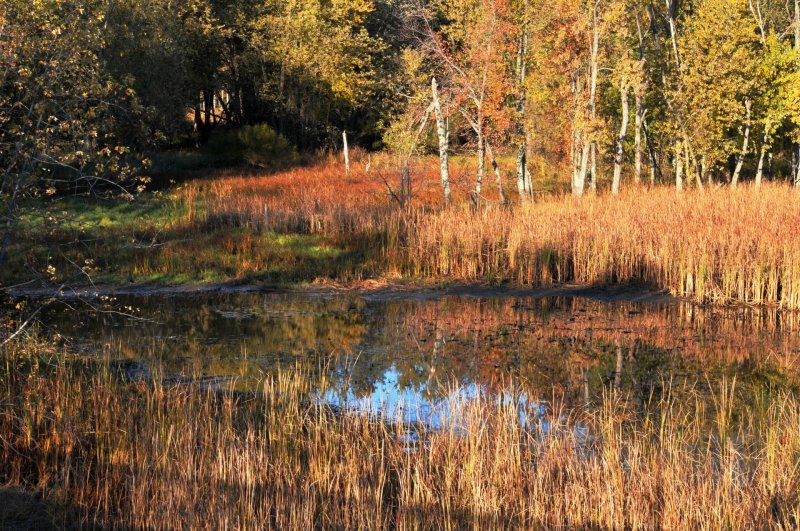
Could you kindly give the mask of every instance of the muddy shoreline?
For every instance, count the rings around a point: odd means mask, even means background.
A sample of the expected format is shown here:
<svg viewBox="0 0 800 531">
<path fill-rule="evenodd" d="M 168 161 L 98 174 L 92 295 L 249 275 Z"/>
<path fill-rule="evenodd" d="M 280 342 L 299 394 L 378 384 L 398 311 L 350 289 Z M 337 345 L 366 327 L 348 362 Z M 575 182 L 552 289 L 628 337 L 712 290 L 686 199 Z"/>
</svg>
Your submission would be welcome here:
<svg viewBox="0 0 800 531">
<path fill-rule="evenodd" d="M 35 286 L 18 286 L 0 289 L 5 294 L 18 298 L 72 300 L 119 296 L 149 297 L 154 296 L 176 296 L 219 293 L 301 293 L 313 296 L 356 296 L 375 301 L 400 300 L 433 300 L 449 296 L 483 298 L 510 297 L 531 297 L 536 298 L 559 297 L 579 297 L 608 302 L 672 303 L 682 301 L 667 291 L 641 284 L 616 284 L 592 285 L 572 283 L 543 287 L 529 288 L 501 284 L 495 285 L 460 283 L 452 284 L 387 281 L 366 281 L 352 284 L 314 283 L 294 286 L 261 284 L 221 283 L 170 285 L 137 284 L 128 286 L 108 284 L 73 287 Z"/>
</svg>

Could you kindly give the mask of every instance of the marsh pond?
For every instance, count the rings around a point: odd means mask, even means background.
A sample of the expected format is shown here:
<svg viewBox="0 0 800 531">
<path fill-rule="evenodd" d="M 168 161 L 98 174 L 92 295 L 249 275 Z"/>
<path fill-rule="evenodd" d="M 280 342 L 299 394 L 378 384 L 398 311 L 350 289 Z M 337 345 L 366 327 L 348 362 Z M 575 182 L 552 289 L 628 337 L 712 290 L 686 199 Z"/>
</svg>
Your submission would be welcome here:
<svg viewBox="0 0 800 531">
<path fill-rule="evenodd" d="M 297 370 L 309 376 L 309 398 L 337 407 L 403 416 L 405 421 L 438 425 L 454 399 L 467 400 L 475 396 L 501 396 L 513 387 L 524 400 L 542 407 L 555 402 L 572 409 L 599 402 L 605 393 L 619 390 L 643 405 L 658 398 L 664 389 L 713 389 L 715 382 L 736 380 L 741 389 L 776 389 L 794 385 L 792 376 L 800 350 L 800 315 L 767 308 L 701 306 L 667 298 L 643 302 L 568 296 L 545 297 L 492 292 L 471 294 L 404 293 L 218 292 L 176 295 L 122 296 L 94 300 L 90 308 L 84 304 L 59 305 L 46 319 L 48 330 L 73 348 L 94 355 L 107 355 L 123 378 L 194 385 L 210 389 L 256 392 L 265 375 Z"/>
</svg>

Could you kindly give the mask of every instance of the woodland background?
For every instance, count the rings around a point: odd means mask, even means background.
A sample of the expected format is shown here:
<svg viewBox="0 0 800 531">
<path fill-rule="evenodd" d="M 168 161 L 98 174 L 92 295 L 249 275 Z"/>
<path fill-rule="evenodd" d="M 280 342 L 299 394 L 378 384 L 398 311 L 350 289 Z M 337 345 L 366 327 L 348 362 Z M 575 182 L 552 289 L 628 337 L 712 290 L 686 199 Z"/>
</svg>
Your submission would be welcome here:
<svg viewBox="0 0 800 531">
<path fill-rule="evenodd" d="M 204 152 L 268 167 L 296 162 L 298 153 L 341 149 L 343 131 L 348 133 L 351 145 L 398 154 L 400 170 L 412 153 L 452 150 L 476 154 L 474 202 L 479 202 L 486 161 L 494 168 L 497 156 L 515 156 L 519 198 L 530 198 L 532 179 L 553 174 L 568 176 L 574 195 L 593 190 L 604 176 L 616 192 L 624 179 L 697 185 L 769 178 L 800 183 L 800 5 L 797 0 L 555 0 L 34 0 L 0 1 L 0 192 L 9 224 L 19 196 L 91 188 L 111 182 L 125 184 L 128 192 L 140 189 L 175 162 L 162 153 L 203 146 Z"/>
</svg>

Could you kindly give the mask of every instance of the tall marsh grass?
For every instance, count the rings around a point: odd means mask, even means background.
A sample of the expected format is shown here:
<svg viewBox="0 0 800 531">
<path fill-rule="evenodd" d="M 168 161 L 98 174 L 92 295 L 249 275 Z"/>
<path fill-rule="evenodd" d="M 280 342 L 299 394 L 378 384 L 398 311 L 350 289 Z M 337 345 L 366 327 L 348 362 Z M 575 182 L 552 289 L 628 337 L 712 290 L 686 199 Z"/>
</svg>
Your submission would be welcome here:
<svg viewBox="0 0 800 531">
<path fill-rule="evenodd" d="M 604 195 L 576 200 L 567 196 L 544 196 L 534 203 L 504 208 L 490 201 L 477 212 L 469 207 L 466 193 L 458 193 L 455 206 L 445 211 L 439 207 L 437 174 L 432 164 L 425 165 L 416 176 L 414 209 L 398 209 L 385 187 L 380 166 L 370 174 L 360 171 L 345 179 L 335 163 L 261 177 L 234 177 L 192 183 L 187 193 L 205 204 L 207 218 L 212 224 L 231 223 L 269 231 L 322 234 L 338 245 L 363 246 L 382 255 L 383 266 L 372 265 L 367 274 L 399 273 L 412 278 L 447 279 L 470 282 L 508 282 L 524 286 L 541 286 L 567 282 L 602 284 L 635 281 L 651 284 L 674 294 L 704 302 L 735 302 L 777 304 L 786 308 L 800 308 L 800 194 L 785 185 L 694 190 L 677 193 L 673 188 L 631 188 L 618 197 Z M 462 167 L 455 182 L 466 184 L 467 168 Z"/>
<path fill-rule="evenodd" d="M 539 406 L 528 402 L 529 423 L 521 421 L 519 399 L 454 399 L 448 406 L 452 421 L 437 429 L 405 423 L 401 415 L 384 419 L 346 411 L 335 411 L 313 400 L 312 388 L 326 385 L 294 371 L 264 378 L 258 394 L 215 393 L 185 384 L 169 386 L 154 382 L 123 383 L 105 363 L 76 360 L 29 341 L 6 348 L 0 381 L 0 480 L 37 489 L 69 505 L 83 524 L 130 528 L 265 528 L 288 529 L 331 528 L 361 529 L 563 527 L 652 529 L 796 527 L 799 518 L 800 404 L 792 392 L 741 394 L 733 382 L 668 390 L 642 406 L 609 390 L 600 404 L 569 412 L 552 403 L 541 415 Z M 510 387 L 508 397 L 520 396 Z"/>
<path fill-rule="evenodd" d="M 453 210 L 414 217 L 408 229 L 407 266 L 411 275 L 451 277 L 472 281 L 487 279 L 505 280 L 524 285 L 543 285 L 561 282 L 597 284 L 637 281 L 654 284 L 679 296 L 714 302 L 776 303 L 787 308 L 800 308 L 800 239 L 796 230 L 800 223 L 800 195 L 793 189 L 777 185 L 764 188 L 719 189 L 678 193 L 668 188 L 633 190 L 619 197 L 553 198 L 507 210 Z"/>
</svg>

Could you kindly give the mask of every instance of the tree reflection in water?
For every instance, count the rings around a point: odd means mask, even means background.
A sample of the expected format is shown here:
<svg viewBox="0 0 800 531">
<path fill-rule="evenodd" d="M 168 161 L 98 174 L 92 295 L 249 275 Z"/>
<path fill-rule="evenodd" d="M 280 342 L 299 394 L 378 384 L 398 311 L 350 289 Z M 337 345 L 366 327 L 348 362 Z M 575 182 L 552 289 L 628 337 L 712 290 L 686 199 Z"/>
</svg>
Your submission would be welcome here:
<svg viewBox="0 0 800 531">
<path fill-rule="evenodd" d="M 336 406 L 358 407 L 438 424 L 457 401 L 479 393 L 492 397 L 512 384 L 520 391 L 516 397 L 528 412 L 555 402 L 574 409 L 597 400 L 602 393 L 615 389 L 644 405 L 658 395 L 665 382 L 712 384 L 723 376 L 737 375 L 739 388 L 794 385 L 800 343 L 798 314 L 770 309 L 702 307 L 680 302 L 659 303 L 607 302 L 578 298 L 542 298 L 501 296 L 480 298 L 460 296 L 382 300 L 351 295 L 220 293 L 186 296 L 122 298 L 114 302 L 149 320 L 130 319 L 117 314 L 62 310 L 47 316 L 55 331 L 74 344 L 96 353 L 98 344 L 112 356 L 126 361 L 129 374 L 175 378 L 202 378 L 211 385 L 224 385 L 246 390 L 263 374 L 297 369 L 309 374 L 310 382 L 327 381 L 324 389 L 310 389 L 310 395 Z"/>
</svg>

